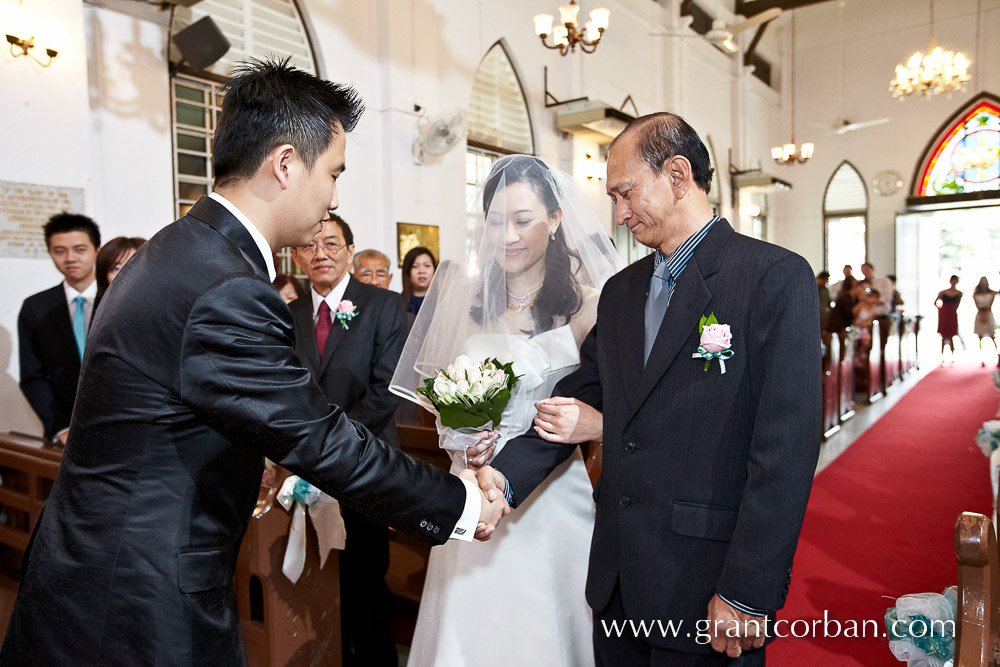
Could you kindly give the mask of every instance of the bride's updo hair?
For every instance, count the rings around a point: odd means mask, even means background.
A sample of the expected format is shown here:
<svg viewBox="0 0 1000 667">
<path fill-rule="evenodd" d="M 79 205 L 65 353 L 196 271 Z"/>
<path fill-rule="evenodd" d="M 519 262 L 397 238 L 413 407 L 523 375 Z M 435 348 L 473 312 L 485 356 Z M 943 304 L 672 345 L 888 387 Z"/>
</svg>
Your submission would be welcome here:
<svg viewBox="0 0 1000 667">
<path fill-rule="evenodd" d="M 563 226 L 561 223 L 547 246 L 545 258 L 545 274 L 543 286 L 530 309 L 540 332 L 550 330 L 558 319 L 560 326 L 568 322 L 572 315 L 579 311 L 583 302 L 583 295 L 575 274 L 581 264 L 580 256 L 567 245 Z M 527 184 L 539 197 L 549 215 L 555 214 L 560 207 L 556 183 L 546 164 L 534 156 L 518 155 L 503 158 L 495 164 L 484 185 L 483 196 L 483 210 L 486 215 L 501 183 L 506 187 L 513 183 L 521 182 Z M 494 292 L 486 297 L 497 302 L 491 304 L 490 312 L 499 313 L 506 308 L 506 295 Z M 492 280 L 488 280 L 485 284 L 494 284 L 503 272 L 503 267 L 495 260 L 489 268 Z M 482 322 L 482 309 L 477 308 L 473 313 L 476 320 Z"/>
</svg>

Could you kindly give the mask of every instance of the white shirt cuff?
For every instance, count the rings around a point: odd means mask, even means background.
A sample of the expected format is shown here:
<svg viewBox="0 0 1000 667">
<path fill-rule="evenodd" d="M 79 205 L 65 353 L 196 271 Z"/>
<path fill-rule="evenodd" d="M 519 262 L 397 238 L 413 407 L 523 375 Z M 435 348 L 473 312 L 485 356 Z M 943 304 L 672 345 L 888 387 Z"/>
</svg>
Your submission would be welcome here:
<svg viewBox="0 0 1000 667">
<path fill-rule="evenodd" d="M 465 507 L 449 539 L 455 539 L 463 541 L 472 541 L 478 525 L 482 507 L 479 487 L 471 481 L 465 479 L 459 478 L 465 484 L 467 492 Z"/>
</svg>

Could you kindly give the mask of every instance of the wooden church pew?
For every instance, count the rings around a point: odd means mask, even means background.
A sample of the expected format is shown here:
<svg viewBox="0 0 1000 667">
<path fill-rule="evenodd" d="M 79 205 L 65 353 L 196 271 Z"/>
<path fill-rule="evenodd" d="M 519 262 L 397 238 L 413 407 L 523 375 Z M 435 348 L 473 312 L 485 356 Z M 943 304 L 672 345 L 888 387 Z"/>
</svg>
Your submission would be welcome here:
<svg viewBox="0 0 1000 667">
<path fill-rule="evenodd" d="M 956 624 L 955 667 L 995 667 L 998 663 L 998 638 L 1000 634 L 1000 572 L 998 566 L 997 542 L 992 523 L 988 517 L 975 513 L 965 512 L 958 517 L 955 530 L 955 549 L 958 562 L 958 616 Z"/>
</svg>

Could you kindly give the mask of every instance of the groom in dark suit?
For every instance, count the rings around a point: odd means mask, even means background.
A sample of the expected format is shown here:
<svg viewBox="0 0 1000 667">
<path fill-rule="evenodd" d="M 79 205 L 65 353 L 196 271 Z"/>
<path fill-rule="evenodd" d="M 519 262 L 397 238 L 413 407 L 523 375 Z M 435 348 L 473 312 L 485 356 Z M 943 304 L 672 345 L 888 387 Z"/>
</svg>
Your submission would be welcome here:
<svg viewBox="0 0 1000 667">
<path fill-rule="evenodd" d="M 340 406 L 350 418 L 362 424 L 385 443 L 399 447 L 393 416 L 400 399 L 388 390 L 406 338 L 406 317 L 399 294 L 360 282 L 347 273 L 354 256 L 354 238 L 349 225 L 333 213 L 309 245 L 292 250 L 293 259 L 312 284 L 308 296 L 289 303 L 296 329 L 296 352 L 331 403 Z M 344 667 L 395 667 L 399 662 L 390 633 L 390 594 L 385 578 L 389 564 L 389 540 L 387 527 L 346 506 L 341 507 L 347 536 L 345 549 L 340 554 L 341 610 Z M 338 306 L 346 301 L 356 310 L 353 319 L 338 321 Z"/>
<path fill-rule="evenodd" d="M 586 596 L 595 614 L 594 643 L 598 666 L 764 665 L 765 628 L 787 597 L 793 557 L 819 451 L 821 415 L 820 355 L 817 293 L 809 264 L 792 252 L 735 233 L 728 222 L 713 215 L 706 198 L 712 179 L 707 150 L 694 130 L 677 115 L 662 113 L 636 119 L 612 144 L 608 162 L 607 190 L 616 207 L 616 223 L 626 225 L 639 242 L 657 251 L 611 278 L 602 290 L 597 323 L 581 347 L 581 367 L 558 384 L 553 395 L 574 397 L 603 412 L 603 471 L 593 494 L 597 505 Z M 575 446 L 552 444 L 531 433 L 508 443 L 491 465 L 479 472 L 483 487 L 501 486 L 515 504 L 521 502 Z M 652 633 L 634 632 L 628 621 L 654 623 Z M 719 323 L 700 334 L 703 317 Z M 619 636 L 611 623 L 627 623 Z"/>
<path fill-rule="evenodd" d="M 355 126 L 363 108 L 352 89 L 321 80 L 283 63 L 254 61 L 237 69 L 227 88 L 213 147 L 215 191 L 147 242 L 115 279 L 115 288 L 102 303 L 87 342 L 77 400 L 61 469 L 25 555 L 21 585 L 0 655 L 0 665 L 199 665 L 221 667 L 245 665 L 232 579 L 240 543 L 258 495 L 264 455 L 365 514 L 432 543 L 488 535 L 506 506 L 500 501 L 489 503 L 471 479 L 451 476 L 389 447 L 327 400 L 295 355 L 292 315 L 270 283 L 274 277 L 272 249 L 308 244 L 338 203 L 336 182 L 345 169 L 345 134 Z"/>
</svg>

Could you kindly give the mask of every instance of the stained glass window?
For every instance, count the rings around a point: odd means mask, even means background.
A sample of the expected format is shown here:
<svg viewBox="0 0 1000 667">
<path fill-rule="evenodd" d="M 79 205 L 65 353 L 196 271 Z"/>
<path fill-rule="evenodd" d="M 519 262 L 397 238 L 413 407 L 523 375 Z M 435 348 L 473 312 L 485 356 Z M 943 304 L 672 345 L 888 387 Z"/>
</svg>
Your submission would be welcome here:
<svg viewBox="0 0 1000 667">
<path fill-rule="evenodd" d="M 976 103 L 953 123 L 935 144 L 921 172 L 916 191 L 916 196 L 934 196 L 1000 189 L 1000 106 L 990 100 L 983 100 Z"/>
</svg>

